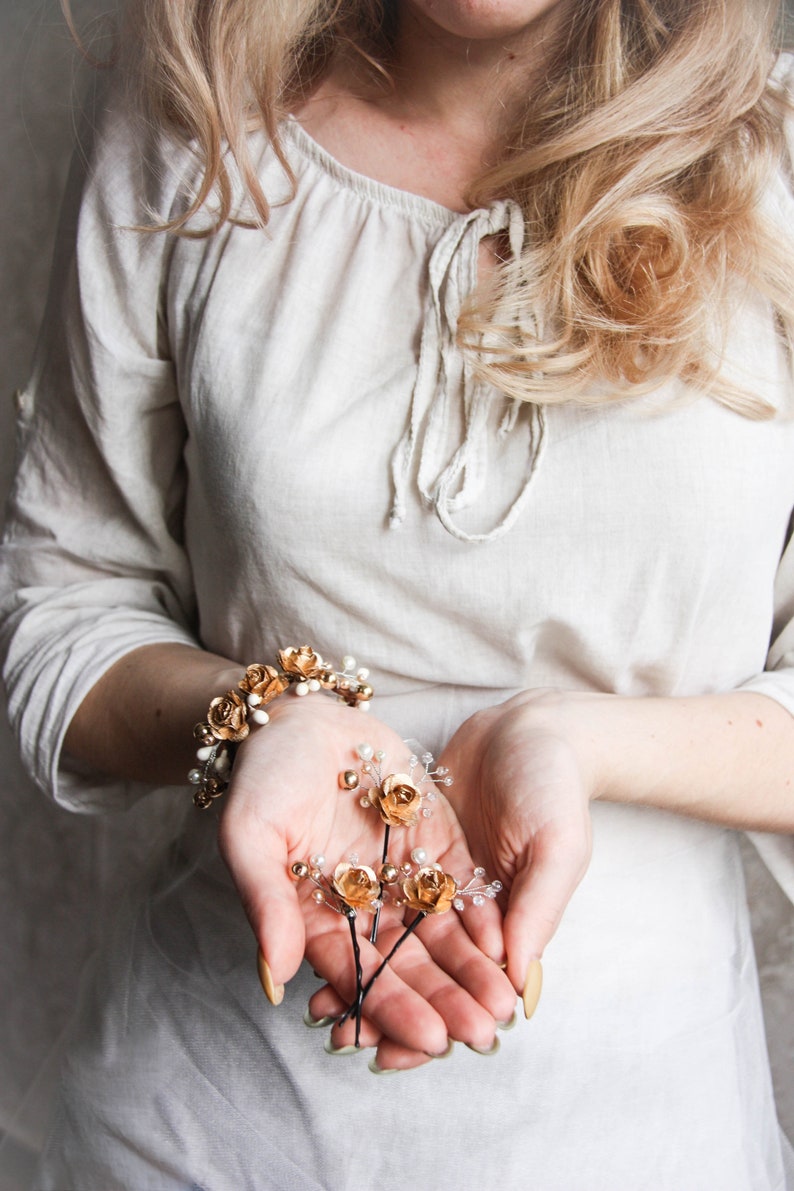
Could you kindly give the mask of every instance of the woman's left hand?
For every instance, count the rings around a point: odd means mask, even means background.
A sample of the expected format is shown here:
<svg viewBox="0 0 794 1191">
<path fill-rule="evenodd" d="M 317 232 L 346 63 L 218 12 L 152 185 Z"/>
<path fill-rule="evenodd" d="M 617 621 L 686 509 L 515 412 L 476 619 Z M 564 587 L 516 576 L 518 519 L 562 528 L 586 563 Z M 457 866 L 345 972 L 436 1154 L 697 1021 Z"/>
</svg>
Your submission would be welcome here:
<svg viewBox="0 0 794 1191">
<path fill-rule="evenodd" d="M 487 869 L 488 877 L 502 880 L 507 895 L 504 928 L 508 976 L 519 993 L 524 990 L 533 960 L 539 959 L 557 927 L 575 889 L 587 870 L 591 853 L 590 799 L 596 794 L 595 753 L 575 711 L 581 704 L 578 696 L 550 691 L 530 691 L 519 695 L 498 706 L 477 713 L 461 726 L 439 759 L 456 776 L 448 796 L 463 827 L 472 856 Z"/>
</svg>

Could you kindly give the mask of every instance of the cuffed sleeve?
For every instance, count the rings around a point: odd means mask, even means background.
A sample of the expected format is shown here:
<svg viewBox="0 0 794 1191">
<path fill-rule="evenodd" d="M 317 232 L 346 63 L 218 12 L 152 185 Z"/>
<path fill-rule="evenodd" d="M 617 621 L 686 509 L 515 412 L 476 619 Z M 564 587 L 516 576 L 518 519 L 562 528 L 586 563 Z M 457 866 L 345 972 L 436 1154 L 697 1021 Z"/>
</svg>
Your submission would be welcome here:
<svg viewBox="0 0 794 1191">
<path fill-rule="evenodd" d="M 108 668 L 129 650 L 159 641 L 196 645 L 190 566 L 182 542 L 185 431 L 162 312 L 169 257 L 169 237 L 135 230 L 135 226 L 168 214 L 180 200 L 177 183 L 187 150 L 175 149 L 170 169 L 141 142 L 142 129 L 107 106 L 81 149 L 69 183 L 54 264 L 51 290 L 30 385 L 18 396 L 18 470 L 11 494 L 2 561 L 0 632 L 10 717 L 26 766 L 40 787 L 73 810 L 124 806 L 145 788 L 71 772 L 59 759 L 64 733 L 83 698 Z"/>
</svg>

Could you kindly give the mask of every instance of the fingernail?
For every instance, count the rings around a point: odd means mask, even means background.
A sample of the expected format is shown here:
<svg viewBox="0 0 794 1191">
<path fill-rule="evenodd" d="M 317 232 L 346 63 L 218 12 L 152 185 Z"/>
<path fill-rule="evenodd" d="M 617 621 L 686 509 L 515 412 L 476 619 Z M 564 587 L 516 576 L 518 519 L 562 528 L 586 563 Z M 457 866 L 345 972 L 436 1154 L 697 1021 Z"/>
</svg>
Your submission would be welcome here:
<svg viewBox="0 0 794 1191">
<path fill-rule="evenodd" d="M 515 1010 L 510 1018 L 504 1022 L 497 1022 L 496 1026 L 498 1030 L 505 1032 L 513 1029 L 517 1021 L 517 1014 Z"/>
<path fill-rule="evenodd" d="M 307 1027 L 315 1029 L 325 1027 L 333 1023 L 336 1019 L 332 1016 L 326 1016 L 316 1019 L 312 1016 L 310 1010 L 307 1008 L 303 1016 L 304 1023 Z"/>
<path fill-rule="evenodd" d="M 395 1068 L 383 1068 L 379 1067 L 374 1057 L 368 1064 L 368 1068 L 370 1072 L 376 1075 L 385 1075 L 397 1073 L 401 1069 Z"/>
<path fill-rule="evenodd" d="M 500 1040 L 496 1036 L 489 1048 L 480 1048 L 468 1043 L 466 1045 L 469 1049 L 478 1054 L 484 1056 L 489 1056 L 494 1055 L 500 1050 Z"/>
<path fill-rule="evenodd" d="M 522 994 L 522 998 L 525 1016 L 527 1020 L 531 1019 L 537 1007 L 541 995 L 543 976 L 541 963 L 539 959 L 535 958 L 530 961 L 528 968 Z"/>
<path fill-rule="evenodd" d="M 259 978 L 268 1001 L 275 1006 L 279 1005 L 284 998 L 285 988 L 283 984 L 276 985 L 274 981 L 269 967 L 260 947 L 257 957 L 257 965 Z"/>
<path fill-rule="evenodd" d="M 334 1047 L 329 1037 L 324 1044 L 324 1049 L 329 1055 L 338 1056 L 344 1056 L 356 1054 L 361 1052 L 361 1048 L 354 1045 L 348 1045 L 340 1047 Z"/>
<path fill-rule="evenodd" d="M 450 1039 L 449 1038 L 447 1046 L 443 1052 L 436 1054 L 429 1052 L 425 1052 L 429 1057 L 435 1060 L 442 1060 L 448 1058 L 452 1053 L 454 1049 L 454 1040 Z"/>
</svg>

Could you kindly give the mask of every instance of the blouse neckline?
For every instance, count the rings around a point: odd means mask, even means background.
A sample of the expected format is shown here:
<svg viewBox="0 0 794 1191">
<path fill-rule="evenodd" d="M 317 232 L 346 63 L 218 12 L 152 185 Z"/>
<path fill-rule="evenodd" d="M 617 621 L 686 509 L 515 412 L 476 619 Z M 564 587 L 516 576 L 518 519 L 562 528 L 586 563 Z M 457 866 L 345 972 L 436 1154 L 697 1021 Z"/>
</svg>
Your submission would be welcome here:
<svg viewBox="0 0 794 1191">
<path fill-rule="evenodd" d="M 281 128 L 285 139 L 303 156 L 312 162 L 336 182 L 363 198 L 378 205 L 395 208 L 414 218 L 419 218 L 430 224 L 443 228 L 452 226 L 456 221 L 469 219 L 471 212 L 460 212 L 447 207 L 425 196 L 395 187 L 358 172 L 343 164 L 309 134 L 294 115 L 289 115 Z"/>
</svg>

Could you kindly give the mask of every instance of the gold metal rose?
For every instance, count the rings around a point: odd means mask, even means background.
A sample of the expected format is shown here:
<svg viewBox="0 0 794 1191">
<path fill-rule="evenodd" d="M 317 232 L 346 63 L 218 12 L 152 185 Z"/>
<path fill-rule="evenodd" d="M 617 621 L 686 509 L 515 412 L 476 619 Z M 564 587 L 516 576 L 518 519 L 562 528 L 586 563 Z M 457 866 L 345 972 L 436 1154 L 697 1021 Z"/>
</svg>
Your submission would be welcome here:
<svg viewBox="0 0 794 1191">
<path fill-rule="evenodd" d="M 321 657 L 309 646 L 305 645 L 298 648 L 291 647 L 278 653 L 279 662 L 285 672 L 305 680 L 319 679 L 324 670 L 324 666 Z"/>
<path fill-rule="evenodd" d="M 373 869 L 365 865 L 341 863 L 335 869 L 332 882 L 334 889 L 348 906 L 355 910 L 365 910 L 373 913 L 381 893 L 380 883 Z"/>
<path fill-rule="evenodd" d="M 238 742 L 243 740 L 249 734 L 249 726 L 247 722 L 247 708 L 245 702 L 236 691 L 228 691 L 225 695 L 215 698 L 210 704 L 207 715 L 207 721 L 213 734 L 216 739 Z"/>
<path fill-rule="evenodd" d="M 248 666 L 244 677 L 238 685 L 240 690 L 259 697 L 264 705 L 269 703 L 288 688 L 290 681 L 273 666 L 260 664 L 254 664 Z"/>
<path fill-rule="evenodd" d="M 451 907 L 458 888 L 457 883 L 453 877 L 439 869 L 430 866 L 420 868 L 414 875 L 406 878 L 401 885 L 406 904 L 410 908 L 422 914 L 439 914 L 448 911 Z"/>
<path fill-rule="evenodd" d="M 407 774 L 392 774 L 385 777 L 380 786 L 375 786 L 367 792 L 370 803 L 378 809 L 384 822 L 391 826 L 400 826 L 411 827 L 416 825 L 422 801 L 422 795 L 418 787 Z"/>
</svg>

